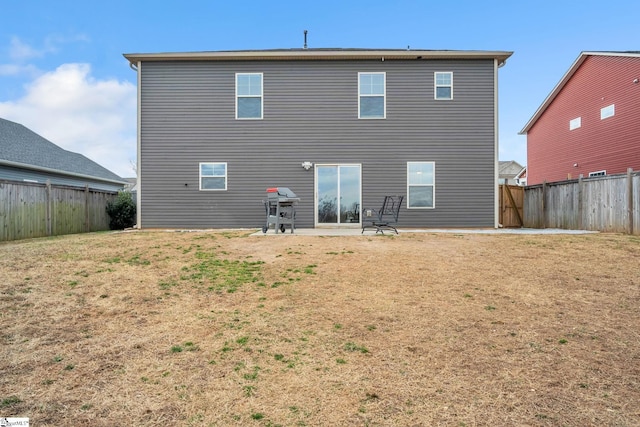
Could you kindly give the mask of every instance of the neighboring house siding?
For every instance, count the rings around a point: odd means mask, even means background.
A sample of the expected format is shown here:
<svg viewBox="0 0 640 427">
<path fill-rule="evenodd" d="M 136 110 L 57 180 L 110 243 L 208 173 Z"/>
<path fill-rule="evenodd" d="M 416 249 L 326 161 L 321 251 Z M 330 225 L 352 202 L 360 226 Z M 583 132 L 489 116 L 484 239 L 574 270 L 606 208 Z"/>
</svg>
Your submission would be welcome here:
<svg viewBox="0 0 640 427">
<path fill-rule="evenodd" d="M 295 223 L 299 227 L 314 227 L 314 172 L 303 170 L 301 162 L 362 164 L 362 207 L 379 207 L 385 194 L 407 194 L 406 165 L 408 161 L 434 161 L 436 170 L 435 210 L 401 210 L 401 226 L 430 227 L 494 227 L 495 213 L 494 60 L 417 60 L 412 61 L 244 61 L 142 62 L 141 67 L 140 167 L 141 221 L 143 228 L 171 227 L 177 228 L 261 227 L 266 220 L 262 202 L 267 187 L 278 186 L 290 187 L 301 198 Z M 264 116 L 263 120 L 235 120 L 235 73 L 263 72 Z M 358 119 L 358 72 L 386 72 L 386 119 Z M 199 191 L 199 162 L 227 162 L 228 191 Z M 434 100 L 434 71 L 453 71 L 453 101 Z"/>
<path fill-rule="evenodd" d="M 586 177 L 590 172 L 606 170 L 607 174 L 623 173 L 629 168 L 640 169 L 640 85 L 632 81 L 640 76 L 640 58 L 620 56 L 588 56 L 582 64 L 527 133 L 528 185 L 578 178 L 580 174 Z M 600 114 L 601 108 L 615 104 L 615 116 L 601 120 Z M 569 121 L 581 117 L 581 126 L 573 131 L 569 127 Z"/>
<path fill-rule="evenodd" d="M 88 179 L 77 178 L 45 172 L 11 167 L 0 165 L 0 180 L 22 181 L 26 180 L 32 182 L 45 183 L 48 181 L 53 184 L 83 187 L 87 185 L 93 189 L 109 191 L 118 191 L 123 189 L 124 185 L 113 184 L 97 181 L 92 181 Z"/>
</svg>

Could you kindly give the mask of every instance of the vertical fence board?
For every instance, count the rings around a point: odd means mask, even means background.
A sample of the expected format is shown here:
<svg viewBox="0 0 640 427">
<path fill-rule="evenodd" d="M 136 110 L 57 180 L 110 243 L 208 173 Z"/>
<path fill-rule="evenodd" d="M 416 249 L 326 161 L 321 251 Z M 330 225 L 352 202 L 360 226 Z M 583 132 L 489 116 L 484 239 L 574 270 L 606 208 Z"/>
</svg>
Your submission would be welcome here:
<svg viewBox="0 0 640 427">
<path fill-rule="evenodd" d="M 633 234 L 640 235 L 640 175 L 632 176 L 632 192 L 633 196 L 632 205 L 632 212 L 631 212 L 633 227 Z"/>
<path fill-rule="evenodd" d="M 46 236 L 79 233 L 90 231 L 100 231 L 109 229 L 109 218 L 106 212 L 106 206 L 109 201 L 115 200 L 117 193 L 83 187 L 73 187 L 13 181 L 0 181 L 0 241 L 7 241 Z"/>
</svg>

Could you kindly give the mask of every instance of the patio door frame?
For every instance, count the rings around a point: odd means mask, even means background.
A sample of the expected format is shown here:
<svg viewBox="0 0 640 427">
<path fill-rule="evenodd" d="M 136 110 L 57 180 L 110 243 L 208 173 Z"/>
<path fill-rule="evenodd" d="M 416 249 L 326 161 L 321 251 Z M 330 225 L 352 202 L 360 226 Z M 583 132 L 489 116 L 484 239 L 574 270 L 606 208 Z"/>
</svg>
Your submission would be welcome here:
<svg viewBox="0 0 640 427">
<path fill-rule="evenodd" d="M 342 167 L 358 167 L 358 198 L 357 203 L 360 211 L 362 207 L 362 163 L 323 163 L 321 164 L 315 164 L 314 171 L 314 227 L 319 228 L 325 227 L 356 228 L 360 228 L 362 219 L 359 214 L 357 222 L 341 222 L 339 208 L 337 214 L 337 223 L 320 223 L 318 214 L 319 204 L 319 188 L 318 169 L 325 167 L 338 167 L 337 188 L 337 199 L 340 200 L 341 196 L 341 178 L 340 171 Z"/>
</svg>

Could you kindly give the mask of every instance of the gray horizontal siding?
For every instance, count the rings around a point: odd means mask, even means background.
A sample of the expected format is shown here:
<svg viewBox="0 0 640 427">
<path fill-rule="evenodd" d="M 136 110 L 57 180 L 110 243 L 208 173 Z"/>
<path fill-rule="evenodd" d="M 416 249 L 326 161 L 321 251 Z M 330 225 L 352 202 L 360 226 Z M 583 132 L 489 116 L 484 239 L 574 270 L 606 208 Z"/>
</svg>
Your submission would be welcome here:
<svg viewBox="0 0 640 427">
<path fill-rule="evenodd" d="M 494 226 L 494 61 L 392 61 L 154 62 L 141 64 L 141 210 L 143 227 L 257 227 L 264 222 L 264 210 L 260 202 L 268 186 L 289 186 L 302 200 L 298 208 L 297 226 L 313 227 L 313 205 L 314 173 L 301 168 L 300 163 L 362 163 L 363 206 L 377 206 L 384 194 L 406 194 L 406 161 L 436 161 L 436 210 L 402 210 L 401 217 L 402 226 L 431 227 L 458 226 Z M 387 73 L 387 117 L 383 120 L 358 120 L 357 72 L 382 71 Z M 264 72 L 264 120 L 235 120 L 235 76 L 236 72 Z M 228 192 L 199 192 L 198 162 L 228 162 Z M 433 71 L 454 71 L 454 99 L 450 102 L 433 100 Z"/>
</svg>

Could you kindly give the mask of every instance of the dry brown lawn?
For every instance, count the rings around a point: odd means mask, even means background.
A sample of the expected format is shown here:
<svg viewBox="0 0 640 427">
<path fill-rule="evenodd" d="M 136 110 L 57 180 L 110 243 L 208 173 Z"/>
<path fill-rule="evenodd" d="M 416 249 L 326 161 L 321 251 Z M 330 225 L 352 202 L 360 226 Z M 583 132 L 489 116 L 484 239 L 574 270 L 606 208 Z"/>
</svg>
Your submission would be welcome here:
<svg viewBox="0 0 640 427">
<path fill-rule="evenodd" d="M 632 426 L 640 426 L 640 237 L 613 235 L 462 235 L 429 233 L 331 237 L 289 235 L 250 236 L 248 231 L 184 232 L 151 231 L 77 235 L 0 244 L 0 417 L 29 417 L 32 426 Z"/>
</svg>

